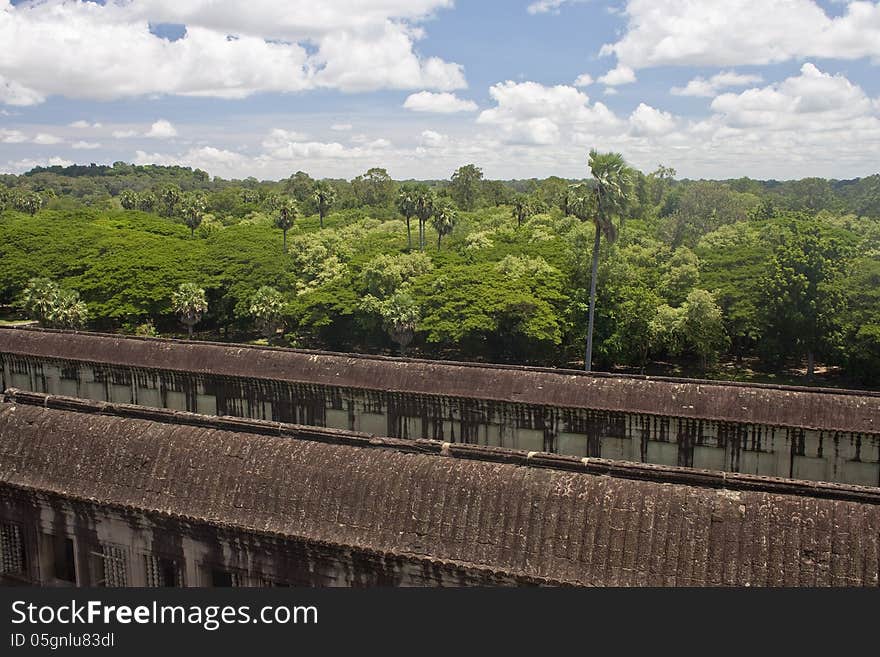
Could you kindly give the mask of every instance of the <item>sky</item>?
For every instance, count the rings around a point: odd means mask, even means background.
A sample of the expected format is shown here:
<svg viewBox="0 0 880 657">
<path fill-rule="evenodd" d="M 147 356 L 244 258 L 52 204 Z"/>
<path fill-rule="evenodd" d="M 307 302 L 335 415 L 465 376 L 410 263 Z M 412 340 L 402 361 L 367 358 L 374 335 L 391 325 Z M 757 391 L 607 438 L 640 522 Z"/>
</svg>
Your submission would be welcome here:
<svg viewBox="0 0 880 657">
<path fill-rule="evenodd" d="M 630 164 L 647 172 L 661 164 L 675 168 L 679 177 L 790 179 L 814 176 L 842 179 L 880 173 L 880 0 L 421 0 L 189 0 L 0 0 L 0 172 L 20 173 L 38 165 L 128 162 L 191 165 L 225 178 L 282 179 L 301 169 L 316 177 L 353 177 L 377 165 L 396 178 L 446 179 L 460 164 L 475 163 L 488 178 L 585 177 L 589 149 L 621 152 Z"/>
</svg>

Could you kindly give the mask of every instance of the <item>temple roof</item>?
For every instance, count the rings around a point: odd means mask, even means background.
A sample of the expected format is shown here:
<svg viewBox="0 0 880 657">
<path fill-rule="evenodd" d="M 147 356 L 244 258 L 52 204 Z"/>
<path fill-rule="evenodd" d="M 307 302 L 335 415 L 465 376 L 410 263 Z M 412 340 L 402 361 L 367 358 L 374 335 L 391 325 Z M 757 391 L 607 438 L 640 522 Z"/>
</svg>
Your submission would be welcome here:
<svg viewBox="0 0 880 657">
<path fill-rule="evenodd" d="M 0 404 L 0 487 L 23 489 L 91 503 L 219 525 L 226 528 L 470 568 L 487 569 L 530 581 L 598 585 L 877 585 L 880 544 L 880 489 L 522 452 L 479 446 L 379 438 L 349 432 L 95 402 L 9 390 Z"/>
<path fill-rule="evenodd" d="M 222 343 L 196 342 L 87 333 L 0 328 L 0 353 L 60 359 L 138 368 L 190 372 L 209 375 L 253 378 L 404 393 L 415 393 L 570 408 L 637 413 L 720 421 L 754 423 L 786 427 L 860 433 L 880 433 L 880 393 L 773 385 L 748 385 L 743 383 L 587 373 L 569 370 L 353 355 Z"/>
</svg>

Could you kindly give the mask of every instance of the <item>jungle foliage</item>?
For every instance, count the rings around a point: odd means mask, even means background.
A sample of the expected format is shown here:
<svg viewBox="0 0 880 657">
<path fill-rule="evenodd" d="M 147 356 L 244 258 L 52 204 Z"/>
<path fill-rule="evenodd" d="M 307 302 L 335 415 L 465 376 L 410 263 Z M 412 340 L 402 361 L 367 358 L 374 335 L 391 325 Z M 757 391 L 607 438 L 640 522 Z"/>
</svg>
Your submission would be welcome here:
<svg viewBox="0 0 880 657">
<path fill-rule="evenodd" d="M 270 338 L 284 344 L 336 350 L 352 350 L 554 365 L 576 365 L 584 356 L 597 220 L 586 201 L 596 184 L 585 164 L 583 179 L 488 181 L 476 165 L 464 165 L 445 181 L 394 181 L 383 168 L 374 168 L 351 180 L 316 180 L 300 171 L 281 181 L 221 180 L 196 169 L 120 164 L 38 168 L 20 176 L 0 175 L 0 305 L 49 324 L 146 333 L 220 335 L 237 339 Z M 648 175 L 633 170 L 628 201 L 610 218 L 598 251 L 593 369 L 626 366 L 640 371 L 659 361 L 710 372 L 719 360 L 759 362 L 769 373 L 793 366 L 837 365 L 855 382 L 880 384 L 880 174 L 859 180 L 677 181 L 673 170 L 662 166 Z M 54 293 L 55 315 L 34 304 L 35 292 Z M 57 308 L 75 308 L 75 318 L 62 320 Z"/>
</svg>

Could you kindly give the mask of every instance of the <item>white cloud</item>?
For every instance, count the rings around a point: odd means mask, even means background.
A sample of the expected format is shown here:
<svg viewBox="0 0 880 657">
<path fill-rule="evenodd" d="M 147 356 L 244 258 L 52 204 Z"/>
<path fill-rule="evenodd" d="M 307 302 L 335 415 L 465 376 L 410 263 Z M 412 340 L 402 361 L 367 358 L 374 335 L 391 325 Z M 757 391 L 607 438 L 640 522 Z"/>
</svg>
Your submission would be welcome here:
<svg viewBox="0 0 880 657">
<path fill-rule="evenodd" d="M 85 129 L 91 127 L 91 125 L 88 121 L 82 120 L 78 120 L 69 124 L 69 127 L 80 129 Z"/>
<path fill-rule="evenodd" d="M 800 58 L 817 57 L 837 59 L 880 58 L 880 2 L 848 1 L 841 16 L 832 17 L 814 0 L 727 0 L 723 2 L 683 2 L 679 0 L 628 0 L 625 11 L 629 23 L 623 37 L 615 43 L 603 46 L 601 54 L 616 55 L 619 63 L 634 69 L 668 65 L 685 66 L 716 66 L 761 65 Z"/>
<path fill-rule="evenodd" d="M 526 10 L 529 14 L 554 13 L 558 13 L 560 7 L 568 2 L 568 0 L 537 0 L 529 5 Z"/>
<path fill-rule="evenodd" d="M 82 141 L 77 141 L 72 144 L 71 147 L 78 150 L 92 150 L 96 149 L 101 148 L 101 143 Z"/>
<path fill-rule="evenodd" d="M 620 122 L 604 104 L 598 102 L 591 105 L 587 95 L 571 86 L 560 85 L 548 87 L 535 82 L 519 82 L 509 81 L 492 86 L 489 93 L 497 103 L 496 107 L 482 112 L 478 118 L 478 123 L 497 126 L 506 140 L 513 143 L 534 144 L 556 144 L 567 129 L 571 129 L 602 132 L 618 126 Z"/>
<path fill-rule="evenodd" d="M 715 75 L 708 79 L 697 77 L 690 80 L 685 87 L 674 87 L 670 90 L 673 95 L 707 97 L 714 97 L 720 91 L 726 88 L 748 86 L 747 85 L 761 82 L 763 78 L 759 75 L 738 74 L 732 71 L 725 71 Z"/>
<path fill-rule="evenodd" d="M 45 145 L 52 145 L 60 143 L 63 141 L 61 138 L 51 134 L 45 133 L 38 133 L 32 140 L 34 144 Z"/>
<path fill-rule="evenodd" d="M 578 76 L 574 82 L 574 87 L 586 87 L 591 85 L 594 81 L 591 75 L 587 73 L 584 73 Z"/>
<path fill-rule="evenodd" d="M 168 120 L 160 119 L 153 123 L 149 130 L 145 134 L 144 136 L 150 138 L 157 138 L 164 139 L 174 137 L 178 134 L 176 129 Z"/>
<path fill-rule="evenodd" d="M 139 134 L 137 130 L 127 129 L 121 130 L 115 130 L 112 132 L 112 136 L 117 139 L 124 139 L 134 137 Z"/>
<path fill-rule="evenodd" d="M 411 95 L 405 100 L 403 107 L 416 112 L 447 113 L 468 112 L 475 111 L 479 108 L 475 102 L 458 98 L 455 94 L 449 93 L 434 93 L 426 91 L 422 91 Z"/>
<path fill-rule="evenodd" d="M 18 130 L 0 129 L 0 142 L 5 143 L 23 143 L 28 140 L 27 136 Z"/>
<path fill-rule="evenodd" d="M 876 122 L 878 113 L 876 102 L 871 100 L 859 86 L 853 84 L 844 76 L 824 73 L 811 63 L 804 63 L 800 75 L 791 77 L 779 83 L 760 88 L 753 88 L 738 94 L 726 93 L 715 98 L 711 104 L 711 109 L 723 117 L 727 125 L 737 128 L 760 128 L 787 131 L 805 129 L 821 131 L 843 129 L 849 122 L 854 130 L 857 126 L 853 122 L 872 117 Z"/>
<path fill-rule="evenodd" d="M 418 56 L 414 43 L 425 35 L 419 25 L 439 9 L 453 6 L 451 0 L 387 0 L 366 4 L 357 0 L 327 0 L 318 7 L 308 0 L 256 0 L 245 4 L 231 0 L 176 2 L 165 0 L 103 4 L 57 0 L 12 5 L 8 0 L 0 0 L 0 40 L 5 46 L 0 62 L 0 102 L 18 105 L 37 105 L 50 95 L 103 100 L 165 94 L 242 98 L 258 92 L 295 92 L 324 87 L 352 92 L 381 89 L 435 89 L 447 91 L 466 87 L 462 66 L 433 57 Z M 186 35 L 173 42 L 150 33 L 149 23 L 185 23 Z M 119 44 L 125 45 L 125 57 L 119 57 Z"/>
<path fill-rule="evenodd" d="M 54 156 L 46 159 L 32 159 L 28 158 L 15 161 L 7 161 L 4 165 L 0 165 L 0 171 L 10 173 L 19 174 L 30 170 L 38 166 L 59 166 L 64 167 L 73 165 L 75 163 L 58 156 Z"/>
<path fill-rule="evenodd" d="M 331 125 L 331 130 L 336 131 L 343 131 L 341 132 L 350 131 L 353 129 L 353 125 L 348 123 L 344 124 L 335 124 Z"/>
<path fill-rule="evenodd" d="M 672 131 L 676 125 L 676 121 L 672 114 L 664 111 L 658 110 L 644 103 L 640 103 L 630 116 L 629 121 L 632 133 L 639 136 L 649 136 L 666 134 Z"/>
<path fill-rule="evenodd" d="M 617 67 L 609 71 L 605 75 L 598 77 L 598 82 L 602 83 L 609 86 L 616 86 L 634 83 L 637 79 L 633 68 L 620 64 Z"/>
</svg>

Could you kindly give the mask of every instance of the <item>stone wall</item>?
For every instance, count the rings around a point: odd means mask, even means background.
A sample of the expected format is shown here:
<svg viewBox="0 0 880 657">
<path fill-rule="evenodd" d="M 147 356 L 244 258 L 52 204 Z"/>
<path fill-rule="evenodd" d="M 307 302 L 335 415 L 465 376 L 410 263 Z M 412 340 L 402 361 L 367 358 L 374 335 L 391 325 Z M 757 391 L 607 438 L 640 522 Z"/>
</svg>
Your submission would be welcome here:
<svg viewBox="0 0 880 657">
<path fill-rule="evenodd" d="M 752 422 L 678 417 L 653 413 L 606 410 L 357 387 L 149 368 L 0 352 L 0 383 L 2 387 L 215 415 L 224 415 L 328 427 L 402 438 L 423 438 L 525 450 L 730 471 L 743 473 L 874 486 L 880 485 L 880 433 L 770 425 Z"/>
</svg>

